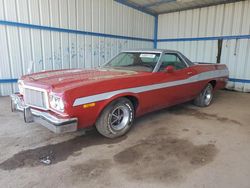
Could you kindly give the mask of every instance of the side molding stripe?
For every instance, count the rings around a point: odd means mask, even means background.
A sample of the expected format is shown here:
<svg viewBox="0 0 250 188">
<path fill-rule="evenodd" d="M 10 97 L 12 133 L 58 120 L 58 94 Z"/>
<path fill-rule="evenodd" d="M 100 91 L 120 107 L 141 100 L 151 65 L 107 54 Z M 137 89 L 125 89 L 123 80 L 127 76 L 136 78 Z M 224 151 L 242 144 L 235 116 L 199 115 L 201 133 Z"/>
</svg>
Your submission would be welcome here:
<svg viewBox="0 0 250 188">
<path fill-rule="evenodd" d="M 217 70 L 215 71 L 210 71 L 195 75 L 187 79 L 163 83 L 137 87 L 124 89 L 108 92 L 94 95 L 80 98 L 78 98 L 74 101 L 73 106 L 77 106 L 88 103 L 96 102 L 108 99 L 116 95 L 127 92 L 134 93 L 140 93 L 159 89 L 176 86 L 186 84 L 192 83 L 196 82 L 213 78 L 224 77 L 229 75 L 229 74 L 228 70 Z"/>
</svg>

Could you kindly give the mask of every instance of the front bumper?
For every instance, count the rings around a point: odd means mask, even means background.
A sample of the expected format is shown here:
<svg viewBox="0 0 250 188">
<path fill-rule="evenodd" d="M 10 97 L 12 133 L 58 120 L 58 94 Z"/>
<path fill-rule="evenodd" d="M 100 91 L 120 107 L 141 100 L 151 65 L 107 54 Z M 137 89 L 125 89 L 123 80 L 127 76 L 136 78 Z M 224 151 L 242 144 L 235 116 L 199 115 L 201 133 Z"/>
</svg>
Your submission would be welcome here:
<svg viewBox="0 0 250 188">
<path fill-rule="evenodd" d="M 69 118 L 61 117 L 47 111 L 43 111 L 38 109 L 32 108 L 24 104 L 24 102 L 22 98 L 19 94 L 12 94 L 11 97 L 11 108 L 12 112 L 22 112 L 23 114 L 24 119 L 25 123 L 36 122 L 44 126 L 55 133 L 73 132 L 77 130 L 77 118 Z"/>
</svg>

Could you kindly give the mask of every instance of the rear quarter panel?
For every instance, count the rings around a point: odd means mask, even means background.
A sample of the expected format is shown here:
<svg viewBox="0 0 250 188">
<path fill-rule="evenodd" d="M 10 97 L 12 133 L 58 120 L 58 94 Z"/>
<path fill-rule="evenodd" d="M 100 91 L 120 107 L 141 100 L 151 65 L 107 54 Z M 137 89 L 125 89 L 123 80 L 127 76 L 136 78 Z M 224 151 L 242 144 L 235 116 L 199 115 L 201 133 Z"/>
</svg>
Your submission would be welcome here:
<svg viewBox="0 0 250 188">
<path fill-rule="evenodd" d="M 197 74 L 204 73 L 202 72 L 207 72 L 211 71 L 211 75 L 213 75 L 213 72 L 216 73 L 216 71 L 226 71 L 228 72 L 228 69 L 226 65 L 222 64 L 217 64 L 201 63 L 193 66 L 193 67 L 197 72 Z M 228 80 L 228 76 L 229 76 L 228 74 L 225 76 L 220 76 L 216 75 L 211 78 L 204 80 L 199 82 L 199 94 L 201 91 L 207 84 L 208 83 L 212 81 L 215 81 L 216 84 L 215 85 L 214 90 L 222 89 L 225 88 L 226 84 Z"/>
</svg>

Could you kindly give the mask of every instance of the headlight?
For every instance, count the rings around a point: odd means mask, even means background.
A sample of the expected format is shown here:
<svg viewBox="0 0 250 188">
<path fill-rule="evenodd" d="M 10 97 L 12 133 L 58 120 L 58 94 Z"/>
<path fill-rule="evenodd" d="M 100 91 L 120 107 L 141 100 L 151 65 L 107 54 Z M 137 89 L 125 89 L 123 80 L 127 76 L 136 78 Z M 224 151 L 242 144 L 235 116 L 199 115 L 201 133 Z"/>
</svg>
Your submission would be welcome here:
<svg viewBox="0 0 250 188">
<path fill-rule="evenodd" d="M 23 95 L 24 91 L 24 85 L 22 80 L 18 80 L 18 85 L 19 93 Z"/>
<path fill-rule="evenodd" d="M 51 108 L 55 109 L 56 110 L 63 112 L 64 110 L 64 103 L 61 97 L 57 96 L 53 94 L 51 94 L 50 97 L 50 104 Z"/>
</svg>

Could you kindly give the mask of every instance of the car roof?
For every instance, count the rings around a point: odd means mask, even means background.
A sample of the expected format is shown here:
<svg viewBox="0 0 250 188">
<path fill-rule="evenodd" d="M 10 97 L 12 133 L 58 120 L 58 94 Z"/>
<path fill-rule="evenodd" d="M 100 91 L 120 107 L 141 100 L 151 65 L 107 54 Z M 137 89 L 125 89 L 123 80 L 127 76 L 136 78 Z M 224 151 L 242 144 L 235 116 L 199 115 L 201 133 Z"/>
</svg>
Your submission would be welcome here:
<svg viewBox="0 0 250 188">
<path fill-rule="evenodd" d="M 179 53 L 179 52 L 175 50 L 161 49 L 132 49 L 130 50 L 124 50 L 121 52 L 135 52 L 150 53 Z"/>
</svg>

